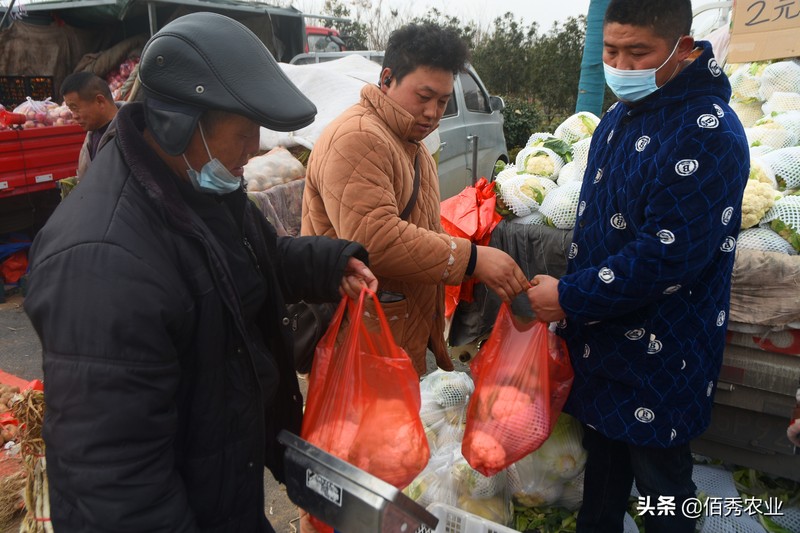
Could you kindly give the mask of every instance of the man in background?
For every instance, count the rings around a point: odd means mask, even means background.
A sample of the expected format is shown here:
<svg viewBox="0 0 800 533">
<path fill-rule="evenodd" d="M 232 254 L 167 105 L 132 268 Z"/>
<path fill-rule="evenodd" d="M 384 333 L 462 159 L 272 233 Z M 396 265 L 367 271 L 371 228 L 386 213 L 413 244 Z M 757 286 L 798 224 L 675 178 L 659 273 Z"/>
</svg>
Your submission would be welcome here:
<svg viewBox="0 0 800 533">
<path fill-rule="evenodd" d="M 71 111 L 74 119 L 87 133 L 85 141 L 80 152 L 77 173 L 78 181 L 82 178 L 91 162 L 95 157 L 100 148 L 114 136 L 114 129 L 111 123 L 117 113 L 119 105 L 114 102 L 109 86 L 103 79 L 89 72 L 78 72 L 67 76 L 61 86 L 61 94 L 65 104 Z"/>
</svg>

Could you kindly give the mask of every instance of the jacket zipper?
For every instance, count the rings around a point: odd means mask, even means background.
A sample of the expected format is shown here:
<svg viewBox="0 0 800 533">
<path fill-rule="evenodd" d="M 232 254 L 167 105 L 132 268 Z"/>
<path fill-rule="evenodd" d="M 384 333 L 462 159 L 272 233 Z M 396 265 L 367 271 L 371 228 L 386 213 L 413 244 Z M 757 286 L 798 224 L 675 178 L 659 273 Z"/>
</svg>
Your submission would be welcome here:
<svg viewBox="0 0 800 533">
<path fill-rule="evenodd" d="M 259 274 L 262 274 L 258 260 L 254 250 L 251 244 L 245 235 L 242 238 L 242 242 L 246 249 L 255 267 Z"/>
</svg>

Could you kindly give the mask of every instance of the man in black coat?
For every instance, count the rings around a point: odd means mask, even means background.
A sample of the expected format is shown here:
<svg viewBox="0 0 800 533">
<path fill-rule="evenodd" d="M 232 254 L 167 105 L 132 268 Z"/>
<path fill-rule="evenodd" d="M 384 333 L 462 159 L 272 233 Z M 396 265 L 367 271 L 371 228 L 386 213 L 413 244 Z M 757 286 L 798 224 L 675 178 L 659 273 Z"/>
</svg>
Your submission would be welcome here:
<svg viewBox="0 0 800 533">
<path fill-rule="evenodd" d="M 196 13 L 174 20 L 151 38 L 143 52 L 139 74 L 145 102 L 125 105 L 115 117 L 116 138 L 101 148 L 81 184 L 55 212 L 32 244 L 29 292 L 24 306 L 43 344 L 46 413 L 44 425 L 52 523 L 57 532 L 134 532 L 157 531 L 272 532 L 264 513 L 263 473 L 266 465 L 279 481 L 283 478 L 283 451 L 275 436 L 283 428 L 299 433 L 303 403 L 291 357 L 291 334 L 284 303 L 301 300 L 334 302 L 342 295 L 356 296 L 363 285 L 375 290 L 377 281 L 365 264 L 367 252 L 357 243 L 332 239 L 280 237 L 247 198 L 242 186 L 242 167 L 259 146 L 259 126 L 290 132 L 311 123 L 317 110 L 284 75 L 262 43 L 244 25 L 218 14 Z"/>
</svg>

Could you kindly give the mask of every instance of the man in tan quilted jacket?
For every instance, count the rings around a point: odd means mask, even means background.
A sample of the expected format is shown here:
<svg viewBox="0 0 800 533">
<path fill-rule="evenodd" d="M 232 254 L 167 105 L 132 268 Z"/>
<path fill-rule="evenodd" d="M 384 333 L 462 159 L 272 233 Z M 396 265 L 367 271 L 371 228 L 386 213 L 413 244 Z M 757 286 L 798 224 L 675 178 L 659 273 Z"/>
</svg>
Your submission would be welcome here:
<svg viewBox="0 0 800 533">
<path fill-rule="evenodd" d="M 439 367 L 451 371 L 453 364 L 447 353 L 444 336 L 444 284 L 456 285 L 473 275 L 507 301 L 529 287 L 528 280 L 512 258 L 500 249 L 473 245 L 468 240 L 449 236 L 440 225 L 440 197 L 436 166 L 430 154 L 420 141 L 437 127 L 453 89 L 455 75 L 463 69 L 468 57 L 467 45 L 454 32 L 432 24 L 409 24 L 395 31 L 389 39 L 378 85 L 367 85 L 362 89 L 360 101 L 328 125 L 316 143 L 309 159 L 304 195 L 301 232 L 305 235 L 322 235 L 353 240 L 363 244 L 370 254 L 370 267 L 379 280 L 379 295 L 396 341 L 407 351 L 420 375 L 426 372 L 426 348 L 432 349 Z M 420 186 L 415 202 L 406 217 L 400 217 L 413 200 L 415 163 L 418 157 Z"/>
</svg>

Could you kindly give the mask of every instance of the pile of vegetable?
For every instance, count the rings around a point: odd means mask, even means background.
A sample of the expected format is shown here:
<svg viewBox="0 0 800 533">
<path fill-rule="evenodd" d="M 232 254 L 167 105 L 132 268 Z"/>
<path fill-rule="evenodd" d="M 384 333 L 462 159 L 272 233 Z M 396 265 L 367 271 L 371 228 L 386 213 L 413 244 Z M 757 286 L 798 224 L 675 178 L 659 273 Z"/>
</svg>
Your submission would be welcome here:
<svg viewBox="0 0 800 533">
<path fill-rule="evenodd" d="M 499 524 L 526 531 L 520 527 L 526 516 L 534 513 L 548 523 L 557 520 L 560 524 L 565 517 L 572 517 L 582 499 L 582 474 L 587 456 L 581 444 L 582 432 L 580 424 L 568 415 L 562 414 L 551 435 L 536 451 L 493 476 L 485 476 L 470 466 L 461 453 L 468 405 L 475 388 L 472 378 L 466 373 L 437 370 L 423 377 L 420 384 L 421 398 L 421 416 L 431 450 L 430 461 L 424 470 L 404 489 L 404 493 L 425 507 L 433 503 L 447 504 Z M 510 412 L 503 412 L 505 406 L 516 406 L 513 390 L 504 390 L 486 409 L 485 416 L 511 416 Z M 533 518 L 525 523 L 538 524 L 540 520 Z"/>
<path fill-rule="evenodd" d="M 730 104 L 743 124 L 751 152 L 750 181 L 746 188 L 742 203 L 742 231 L 739 238 L 739 248 L 793 254 L 800 253 L 800 133 L 800 60 L 790 59 L 730 65 L 726 67 L 733 90 Z M 580 112 L 566 119 L 553 133 L 533 133 L 514 163 L 498 169 L 494 186 L 498 196 L 498 211 L 508 220 L 515 223 L 548 225 L 560 229 L 574 228 L 580 189 L 586 169 L 589 144 L 599 119 L 590 113 Z"/>
<path fill-rule="evenodd" d="M 139 56 L 134 56 L 126 59 L 116 68 L 107 74 L 105 78 L 111 91 L 113 99 L 117 101 L 125 99 L 126 94 L 123 93 L 124 87 L 140 60 Z"/>
<path fill-rule="evenodd" d="M 25 468 L 26 482 L 24 497 L 26 512 L 20 527 L 20 533 L 53 533 L 53 528 L 50 521 L 49 486 L 46 469 L 45 446 L 41 433 L 42 429 L 45 407 L 43 391 L 33 388 L 24 390 L 21 396 L 15 399 L 12 406 L 13 415 L 19 422 L 21 430 L 18 437 Z"/>
<path fill-rule="evenodd" d="M 794 255 L 800 252 L 800 201 L 795 199 L 800 195 L 800 63 L 795 59 L 726 65 L 726 70 L 732 86 L 731 106 L 744 126 L 751 152 L 750 180 L 745 191 L 742 206 L 742 229 L 738 244 L 740 248 L 784 253 Z"/>
<path fill-rule="evenodd" d="M 248 192 L 260 192 L 277 185 L 305 177 L 305 168 L 303 163 L 299 160 L 287 149 L 279 146 L 263 154 L 252 157 L 243 168 L 245 180 Z"/>
<path fill-rule="evenodd" d="M 495 179 L 495 189 L 498 195 L 498 212 L 513 222 L 524 224 L 540 224 L 563 229 L 574 228 L 580 188 L 587 163 L 588 149 L 592 134 L 599 123 L 599 118 L 589 112 L 580 112 L 571 116 L 558 126 L 553 134 L 541 132 L 532 134 L 524 147 L 517 155 L 515 163 L 500 166 Z"/>
<path fill-rule="evenodd" d="M 0 416 L 0 424 L 2 428 L 0 431 L 0 446 L 4 446 L 9 442 L 13 444 L 16 439 L 19 430 L 18 421 L 12 416 L 9 413 L 15 400 L 20 398 L 20 391 L 19 387 L 0 383 Z"/>
</svg>

